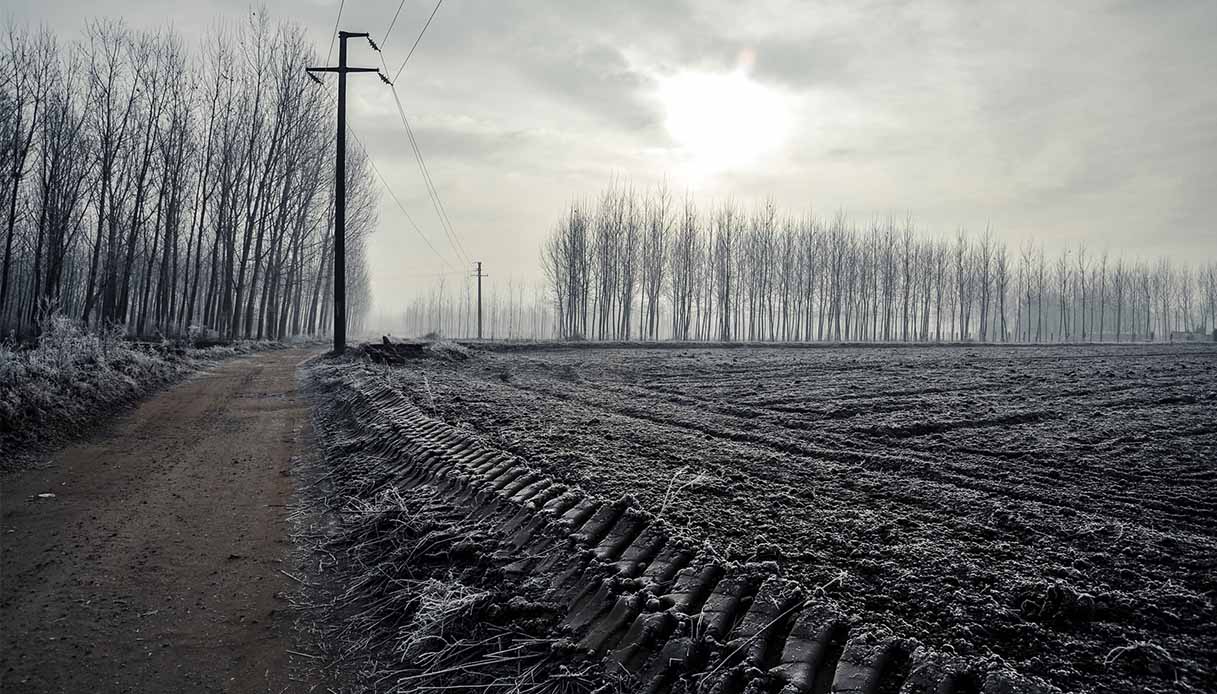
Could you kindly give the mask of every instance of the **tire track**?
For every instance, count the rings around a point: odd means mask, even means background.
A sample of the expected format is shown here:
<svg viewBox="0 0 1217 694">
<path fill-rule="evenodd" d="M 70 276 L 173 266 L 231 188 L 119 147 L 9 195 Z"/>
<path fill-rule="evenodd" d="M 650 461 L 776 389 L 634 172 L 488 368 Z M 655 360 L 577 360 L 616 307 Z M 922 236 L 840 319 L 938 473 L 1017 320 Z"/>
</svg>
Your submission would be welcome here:
<svg viewBox="0 0 1217 694">
<path fill-rule="evenodd" d="M 968 660 L 934 652 L 879 625 L 856 624 L 820 592 L 782 578 L 775 563 L 728 563 L 641 509 L 632 499 L 605 500 L 554 482 L 518 458 L 483 445 L 473 435 L 430 418 L 389 385 L 336 366 L 314 375 L 327 393 L 319 428 L 332 462 L 348 479 L 367 478 L 357 492 L 369 497 L 389 488 L 437 487 L 448 503 L 489 521 L 499 540 L 496 554 L 511 575 L 544 577 L 548 582 L 547 600 L 562 607 L 561 629 L 577 647 L 571 657 L 600 662 L 606 674 L 627 672 L 640 691 L 761 692 L 800 694 L 903 692 L 967 693 L 1050 692 L 1052 688 L 1016 674 L 994 661 Z M 432 543 L 456 542 L 440 534 Z"/>
</svg>

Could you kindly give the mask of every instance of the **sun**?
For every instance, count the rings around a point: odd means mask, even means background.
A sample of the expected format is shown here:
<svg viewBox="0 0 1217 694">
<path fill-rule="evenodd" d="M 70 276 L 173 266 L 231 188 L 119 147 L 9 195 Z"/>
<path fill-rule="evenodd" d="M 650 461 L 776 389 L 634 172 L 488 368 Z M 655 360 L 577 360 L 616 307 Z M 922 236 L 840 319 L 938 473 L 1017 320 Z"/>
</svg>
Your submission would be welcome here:
<svg viewBox="0 0 1217 694">
<path fill-rule="evenodd" d="M 785 140 L 789 127 L 789 108 L 783 95 L 751 78 L 742 66 L 728 73 L 716 73 L 687 71 L 659 80 L 659 97 L 666 111 L 666 127 L 693 172 L 704 175 L 753 166 L 780 147 Z"/>
</svg>

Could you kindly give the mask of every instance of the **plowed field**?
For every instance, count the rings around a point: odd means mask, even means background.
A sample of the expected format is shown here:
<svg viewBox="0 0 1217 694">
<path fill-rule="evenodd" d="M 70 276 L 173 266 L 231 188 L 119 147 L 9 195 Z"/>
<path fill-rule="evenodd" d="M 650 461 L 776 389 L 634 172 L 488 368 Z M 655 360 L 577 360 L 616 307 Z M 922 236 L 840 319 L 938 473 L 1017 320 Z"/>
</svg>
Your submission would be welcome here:
<svg viewBox="0 0 1217 694">
<path fill-rule="evenodd" d="M 707 541 L 726 560 L 776 560 L 785 576 L 822 591 L 860 619 L 960 656 L 999 656 L 1017 669 L 1071 691 L 1215 691 L 1217 683 L 1217 349 L 1205 346 L 855 348 L 579 347 L 474 351 L 468 360 L 414 360 L 385 374 L 424 411 L 517 455 L 549 477 L 603 497 L 635 496 L 643 508 Z"/>
</svg>

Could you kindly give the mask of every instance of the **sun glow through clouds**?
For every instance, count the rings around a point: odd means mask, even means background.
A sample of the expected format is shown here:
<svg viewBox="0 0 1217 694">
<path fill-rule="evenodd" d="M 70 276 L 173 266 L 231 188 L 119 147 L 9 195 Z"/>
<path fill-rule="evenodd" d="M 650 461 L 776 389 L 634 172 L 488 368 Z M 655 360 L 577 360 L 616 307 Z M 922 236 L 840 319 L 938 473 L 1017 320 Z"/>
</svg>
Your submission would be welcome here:
<svg viewBox="0 0 1217 694">
<path fill-rule="evenodd" d="M 729 73 L 684 72 L 660 80 L 659 97 L 666 110 L 666 127 L 673 139 L 683 149 L 691 174 L 704 175 L 755 165 L 785 142 L 789 127 L 789 109 L 785 99 L 780 93 L 757 82 L 749 76 L 745 64 Z"/>
</svg>

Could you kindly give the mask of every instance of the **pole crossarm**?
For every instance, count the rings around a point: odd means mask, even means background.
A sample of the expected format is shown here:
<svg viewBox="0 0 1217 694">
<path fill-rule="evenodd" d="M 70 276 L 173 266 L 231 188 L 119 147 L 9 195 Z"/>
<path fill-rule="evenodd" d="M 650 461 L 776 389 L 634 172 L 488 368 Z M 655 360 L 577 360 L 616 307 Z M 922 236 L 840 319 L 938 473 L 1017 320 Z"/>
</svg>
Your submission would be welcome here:
<svg viewBox="0 0 1217 694">
<path fill-rule="evenodd" d="M 344 73 L 355 73 L 380 72 L 380 68 L 348 67 L 309 67 L 305 70 L 309 72 Z"/>
</svg>

